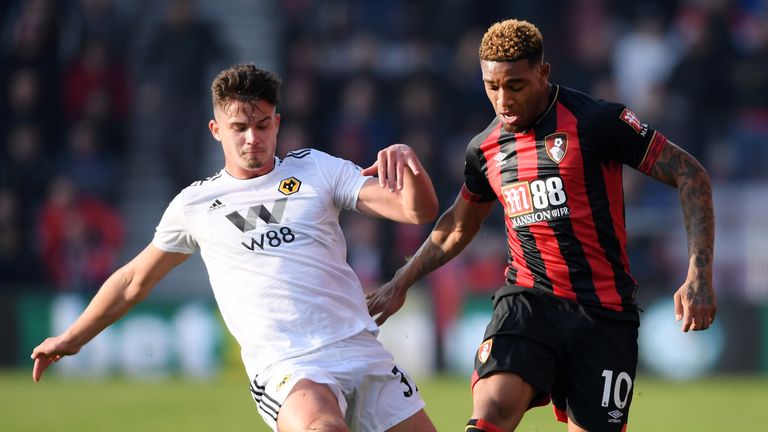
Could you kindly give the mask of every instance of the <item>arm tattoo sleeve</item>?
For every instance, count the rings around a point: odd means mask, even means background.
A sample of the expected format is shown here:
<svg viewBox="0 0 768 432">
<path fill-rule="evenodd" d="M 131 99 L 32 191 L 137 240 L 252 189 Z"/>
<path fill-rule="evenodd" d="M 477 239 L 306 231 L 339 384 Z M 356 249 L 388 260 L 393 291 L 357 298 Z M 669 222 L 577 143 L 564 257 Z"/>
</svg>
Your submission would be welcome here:
<svg viewBox="0 0 768 432">
<path fill-rule="evenodd" d="M 455 212 L 450 210 L 441 216 L 431 234 L 408 263 L 409 284 L 425 276 L 445 264 L 459 254 L 471 241 L 477 232 L 490 207 L 481 211 L 481 216 L 475 221 L 468 224 L 457 221 L 457 216 Z"/>
<path fill-rule="evenodd" d="M 688 243 L 688 252 L 692 268 L 707 281 L 711 280 L 713 250 L 714 246 L 714 215 L 711 184 L 708 174 L 699 162 L 689 154 L 668 141 L 658 158 L 651 171 L 650 176 L 660 181 L 676 187 L 680 197 Z"/>
<path fill-rule="evenodd" d="M 414 261 L 412 264 L 414 268 L 414 274 L 418 280 L 419 279 L 425 276 L 438 268 L 447 262 L 453 257 L 444 251 L 440 246 L 433 242 L 431 238 L 427 238 L 425 242 L 419 249 L 414 257 Z"/>
</svg>

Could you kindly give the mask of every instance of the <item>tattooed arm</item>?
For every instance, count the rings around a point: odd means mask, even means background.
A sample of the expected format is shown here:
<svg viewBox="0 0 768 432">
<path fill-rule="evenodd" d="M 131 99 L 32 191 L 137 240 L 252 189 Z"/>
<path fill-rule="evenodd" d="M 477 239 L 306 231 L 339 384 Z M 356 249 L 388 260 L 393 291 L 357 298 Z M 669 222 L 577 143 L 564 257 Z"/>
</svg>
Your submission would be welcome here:
<svg viewBox="0 0 768 432">
<path fill-rule="evenodd" d="M 453 206 L 446 211 L 439 219 L 430 235 L 411 259 L 397 271 L 393 279 L 383 285 L 379 289 L 368 295 L 367 299 L 369 312 L 373 316 L 380 314 L 375 320 L 378 325 L 382 324 L 404 304 L 408 288 L 420 279 L 449 261 L 457 255 L 467 246 L 477 233 L 491 210 L 495 201 L 476 203 L 467 200 L 459 196 Z"/>
<path fill-rule="evenodd" d="M 707 329 L 715 319 L 716 303 L 712 279 L 714 236 L 714 216 L 711 184 L 707 172 L 695 158 L 671 142 L 667 142 L 658 157 L 649 174 L 653 178 L 677 188 L 683 212 L 688 244 L 689 266 L 686 280 L 674 295 L 675 311 L 677 321 L 682 320 L 682 331 Z"/>
</svg>

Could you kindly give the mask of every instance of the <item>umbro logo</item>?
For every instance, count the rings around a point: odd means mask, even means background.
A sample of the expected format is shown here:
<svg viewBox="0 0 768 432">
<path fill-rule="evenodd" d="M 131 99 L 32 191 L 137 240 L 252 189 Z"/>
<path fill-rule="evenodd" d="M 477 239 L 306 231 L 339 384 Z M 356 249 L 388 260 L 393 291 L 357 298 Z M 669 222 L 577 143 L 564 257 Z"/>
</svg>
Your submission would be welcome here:
<svg viewBox="0 0 768 432">
<path fill-rule="evenodd" d="M 219 199 L 217 199 L 213 202 L 212 202 L 208 208 L 208 211 L 209 213 L 215 210 L 225 207 L 225 203 L 224 205 Z"/>
<path fill-rule="evenodd" d="M 616 419 L 617 419 L 623 416 L 623 414 L 622 412 L 618 410 L 615 410 L 613 411 L 606 413 L 613 418 Z"/>
<path fill-rule="evenodd" d="M 496 167 L 506 165 L 507 161 L 503 160 L 507 157 L 507 153 L 500 152 L 495 156 L 492 158 L 497 162 Z"/>
</svg>

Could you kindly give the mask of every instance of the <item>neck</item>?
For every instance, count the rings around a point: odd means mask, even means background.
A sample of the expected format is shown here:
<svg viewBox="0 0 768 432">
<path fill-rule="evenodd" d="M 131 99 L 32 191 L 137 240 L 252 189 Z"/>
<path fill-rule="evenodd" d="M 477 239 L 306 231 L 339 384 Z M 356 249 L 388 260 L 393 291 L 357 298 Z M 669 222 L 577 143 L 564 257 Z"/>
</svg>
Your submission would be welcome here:
<svg viewBox="0 0 768 432">
<path fill-rule="evenodd" d="M 554 88 L 551 83 L 547 83 L 546 89 L 543 94 L 539 101 L 537 108 L 537 115 L 534 121 L 523 130 L 528 130 L 535 126 L 548 111 L 550 107 L 554 93 Z"/>
<path fill-rule="evenodd" d="M 533 124 L 536 124 L 547 111 L 551 103 L 552 97 L 554 93 L 553 91 L 553 87 L 551 83 L 547 83 L 546 90 L 542 93 L 544 93 L 540 100 L 538 108 L 538 114 Z"/>
</svg>

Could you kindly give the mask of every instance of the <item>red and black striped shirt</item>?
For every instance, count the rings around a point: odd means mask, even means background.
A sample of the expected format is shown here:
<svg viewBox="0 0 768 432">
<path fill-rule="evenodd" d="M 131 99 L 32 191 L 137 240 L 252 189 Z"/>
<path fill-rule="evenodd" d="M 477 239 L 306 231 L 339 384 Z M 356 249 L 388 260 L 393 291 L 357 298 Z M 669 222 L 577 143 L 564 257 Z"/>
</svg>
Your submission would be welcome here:
<svg viewBox="0 0 768 432">
<path fill-rule="evenodd" d="M 620 104 L 596 100 L 572 89 L 557 86 L 553 88 L 549 107 L 532 128 L 521 133 L 506 132 L 497 118 L 467 145 L 463 199 L 480 202 L 498 199 L 504 206 L 509 258 L 506 273 L 507 284 L 542 291 L 583 304 L 620 312 L 636 312 L 635 294 L 637 282 L 630 272 L 626 246 L 622 168 L 624 164 L 648 174 L 667 138 L 639 121 L 633 112 Z"/>
</svg>

